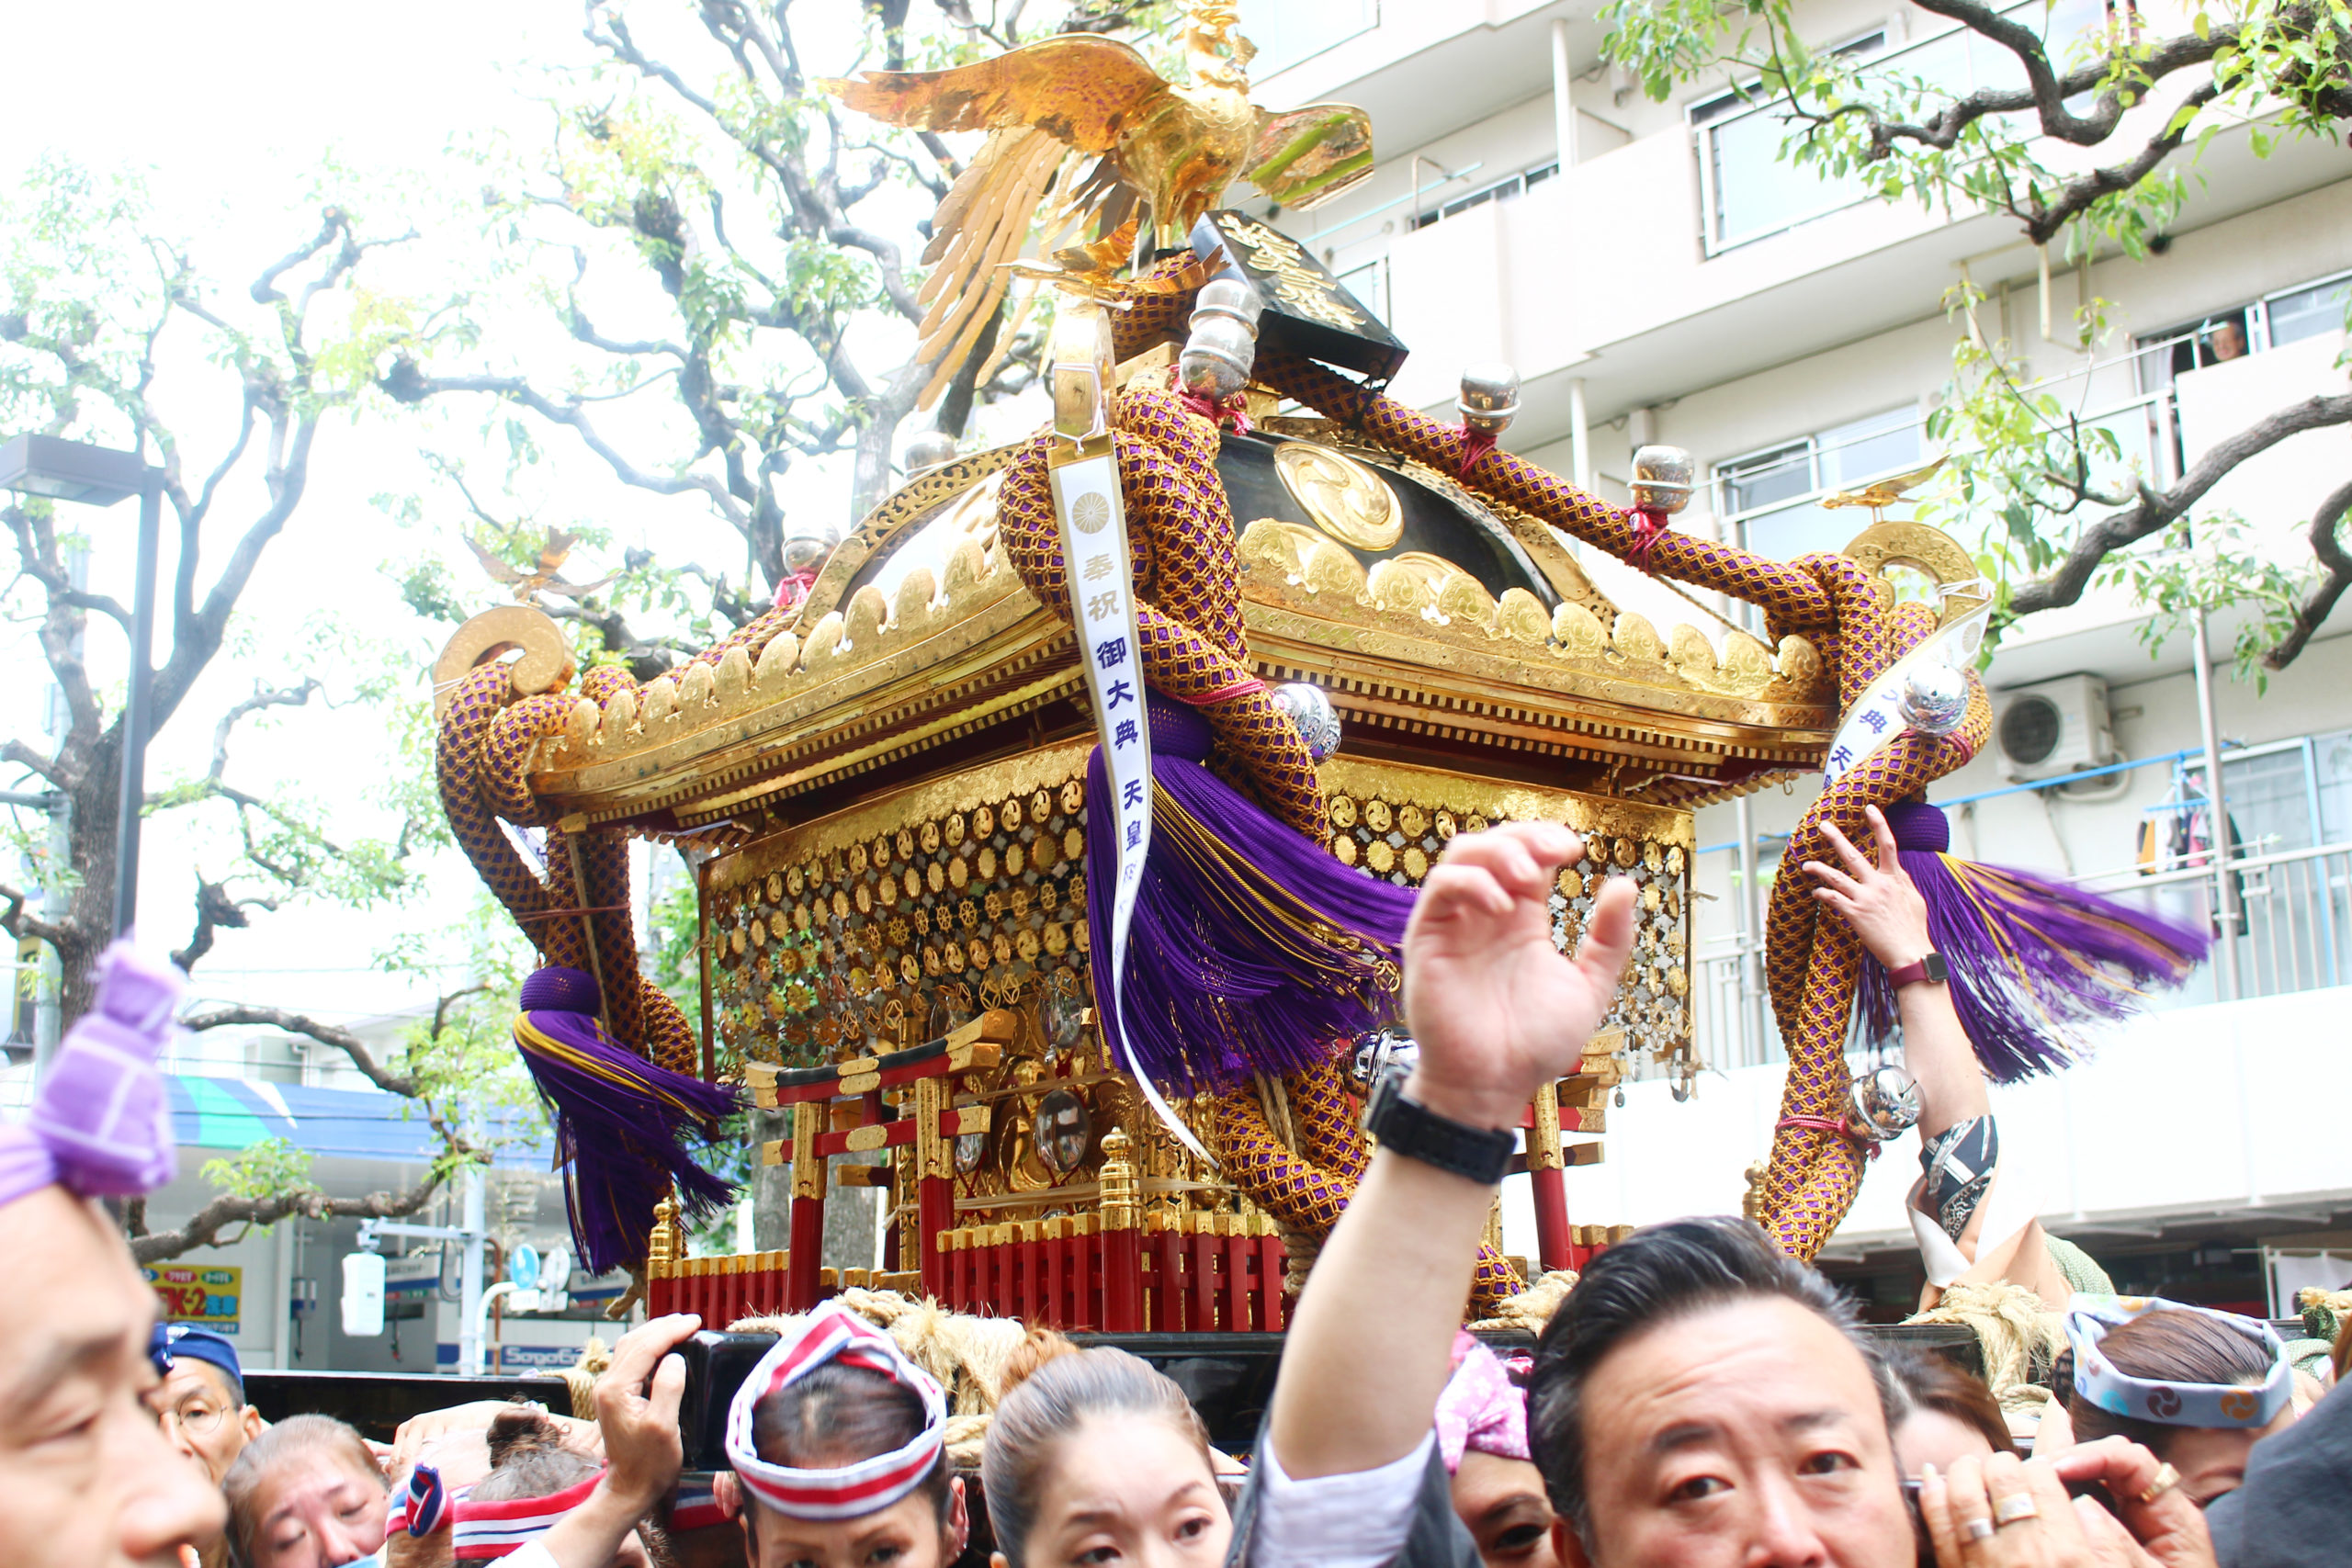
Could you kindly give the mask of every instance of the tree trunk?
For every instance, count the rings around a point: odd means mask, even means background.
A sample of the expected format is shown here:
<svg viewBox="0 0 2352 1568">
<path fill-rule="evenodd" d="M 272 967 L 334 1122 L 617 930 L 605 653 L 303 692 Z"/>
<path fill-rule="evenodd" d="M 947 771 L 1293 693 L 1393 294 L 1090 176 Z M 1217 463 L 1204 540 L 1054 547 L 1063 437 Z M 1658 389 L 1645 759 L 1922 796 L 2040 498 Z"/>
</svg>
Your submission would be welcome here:
<svg viewBox="0 0 2352 1568">
<path fill-rule="evenodd" d="M 95 999 L 95 962 L 112 940 L 114 895 L 118 861 L 118 824 L 123 724 L 119 716 L 91 746 L 81 779 L 70 793 L 70 864 L 80 881 L 69 893 L 56 946 L 61 971 L 60 1029 L 69 1028 L 88 1010 Z"/>
</svg>

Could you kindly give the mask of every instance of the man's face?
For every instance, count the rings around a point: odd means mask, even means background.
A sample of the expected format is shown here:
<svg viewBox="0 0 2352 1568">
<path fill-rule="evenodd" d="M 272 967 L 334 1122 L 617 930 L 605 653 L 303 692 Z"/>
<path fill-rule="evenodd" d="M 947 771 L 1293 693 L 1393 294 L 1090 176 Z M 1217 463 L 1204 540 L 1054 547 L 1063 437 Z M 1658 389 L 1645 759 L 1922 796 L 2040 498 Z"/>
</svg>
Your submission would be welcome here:
<svg viewBox="0 0 2352 1568">
<path fill-rule="evenodd" d="M 387 1532 L 387 1494 L 381 1476 L 361 1472 L 347 1452 L 314 1451 L 289 1455 L 272 1463 L 253 1489 L 245 1535 L 254 1568 L 333 1568 L 375 1553 L 384 1543 Z"/>
<path fill-rule="evenodd" d="M 1574 1568 L 1703 1568 L 1736 1564 L 1743 1568 L 1910 1568 L 1917 1551 L 1876 1389 L 1860 1354 L 1838 1329 L 1792 1302 L 1751 1298 L 1683 1317 L 1624 1341 L 1602 1359 L 1581 1391 L 1586 1488 L 1595 1544 L 1589 1555 L 1564 1521 L 1557 1530 L 1561 1555 Z"/>
<path fill-rule="evenodd" d="M 217 1535 L 223 1520 L 223 1500 L 201 1470 L 174 1451 L 141 1397 L 158 1382 L 146 1350 L 157 1304 L 118 1237 L 93 1206 L 53 1186 L 0 1207 L 0 1256 L 44 1261 L 43 1289 L 21 1293 L 11 1308 L 9 1330 L 0 1336 L 0 1561 L 14 1568 L 113 1568 L 134 1563 L 176 1568 L 178 1544 Z"/>
<path fill-rule="evenodd" d="M 236 1402 L 222 1373 L 211 1363 L 186 1357 L 176 1361 L 161 1384 L 148 1394 L 148 1404 L 161 1417 L 164 1435 L 177 1450 L 200 1464 L 217 1487 L 247 1443 L 263 1429 L 258 1412 Z"/>
</svg>

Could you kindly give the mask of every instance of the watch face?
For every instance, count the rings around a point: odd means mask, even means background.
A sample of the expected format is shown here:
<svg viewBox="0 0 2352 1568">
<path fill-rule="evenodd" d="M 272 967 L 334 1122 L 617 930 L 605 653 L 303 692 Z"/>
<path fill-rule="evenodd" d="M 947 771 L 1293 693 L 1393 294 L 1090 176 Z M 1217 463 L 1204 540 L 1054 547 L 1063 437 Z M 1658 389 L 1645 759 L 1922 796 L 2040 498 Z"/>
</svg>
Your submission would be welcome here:
<svg viewBox="0 0 2352 1568">
<path fill-rule="evenodd" d="M 1931 952 L 1925 956 L 1924 964 L 1926 976 L 1932 983 L 1945 983 L 1949 976 L 1948 964 L 1940 953 Z"/>
</svg>

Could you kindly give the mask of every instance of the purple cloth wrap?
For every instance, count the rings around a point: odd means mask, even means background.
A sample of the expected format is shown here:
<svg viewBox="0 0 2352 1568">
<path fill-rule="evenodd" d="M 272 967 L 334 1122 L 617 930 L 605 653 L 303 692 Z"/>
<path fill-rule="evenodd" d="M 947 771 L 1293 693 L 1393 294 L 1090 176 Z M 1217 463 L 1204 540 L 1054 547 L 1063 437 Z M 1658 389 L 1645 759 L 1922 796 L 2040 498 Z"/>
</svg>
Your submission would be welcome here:
<svg viewBox="0 0 2352 1568">
<path fill-rule="evenodd" d="M 1458 1472 L 1465 1450 L 1473 1450 L 1529 1461 L 1526 1392 L 1510 1375 L 1514 1369 L 1523 1373 L 1529 1365 L 1528 1358 L 1516 1358 L 1509 1365 L 1470 1334 L 1458 1330 L 1453 1348 L 1454 1370 L 1435 1408 L 1434 1422 L 1441 1451 L 1448 1472 Z"/>
<path fill-rule="evenodd" d="M 26 1120 L 0 1126 L 0 1205 L 55 1183 L 84 1198 L 147 1194 L 169 1181 L 176 1169 L 166 1084 L 153 1064 L 176 1032 L 174 1020 L 186 978 L 169 963 L 142 954 L 119 940 L 102 953 L 94 1008 L 70 1029 L 44 1073 Z"/>
<path fill-rule="evenodd" d="M 734 1090 L 651 1064 L 606 1035 L 596 1015 L 601 995 L 591 975 L 576 969 L 551 966 L 534 972 L 524 983 L 515 1035 L 523 1061 L 554 1115 L 559 1163 L 566 1173 L 567 1206 L 578 1256 L 594 1273 L 631 1267 L 641 1259 L 658 1201 L 673 1191 L 684 1216 L 707 1218 L 734 1197 L 734 1188 L 699 1166 L 683 1145 L 690 1133 L 716 1135 L 718 1123 L 739 1107 Z"/>
<path fill-rule="evenodd" d="M 1907 800 L 1884 810 L 1903 867 L 1926 902 L 1930 940 L 1950 968 L 1950 992 L 1960 1021 L 1989 1078 L 2005 1084 L 2067 1065 L 2083 1054 L 2078 1030 L 2094 1020 L 2120 1020 L 2136 1011 L 2148 987 L 2179 985 L 2204 957 L 2210 942 L 2206 935 L 2036 873 L 1966 862 L 1949 854 L 1950 825 L 1939 807 Z M 1866 1043 L 1884 1043 L 1898 1032 L 1897 1000 L 1882 966 L 1871 962 L 1861 971 L 1856 1026 Z"/>
<path fill-rule="evenodd" d="M 1395 1010 L 1395 969 L 1415 895 L 1410 890 L 1341 865 L 1324 846 L 1295 832 L 1205 767 L 1214 732 L 1196 711 L 1152 694 L 1148 704 L 1156 795 L 1152 840 L 1129 931 L 1123 1033 L 1140 1070 L 1181 1093 L 1229 1087 L 1257 1073 L 1285 1074 L 1320 1065 L 1341 1041 L 1383 1024 Z M 1092 952 L 1109 951 L 1116 851 L 1110 835 L 1116 819 L 1098 748 L 1090 761 L 1087 784 L 1088 916 Z M 1102 1018 L 1115 1018 L 1107 963 L 1093 966 L 1096 1006 Z"/>
</svg>

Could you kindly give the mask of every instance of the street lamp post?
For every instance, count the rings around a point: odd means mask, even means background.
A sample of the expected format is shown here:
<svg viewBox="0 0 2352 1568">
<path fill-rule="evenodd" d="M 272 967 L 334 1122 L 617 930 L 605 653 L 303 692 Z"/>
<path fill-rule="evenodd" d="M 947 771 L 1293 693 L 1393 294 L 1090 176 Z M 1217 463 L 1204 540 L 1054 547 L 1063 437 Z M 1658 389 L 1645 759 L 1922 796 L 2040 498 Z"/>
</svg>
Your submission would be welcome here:
<svg viewBox="0 0 2352 1568">
<path fill-rule="evenodd" d="M 114 902 L 114 934 L 127 932 L 135 915 L 145 751 L 150 729 L 153 678 L 152 659 L 163 470 L 147 463 L 140 454 L 40 434 L 23 434 L 0 446 L 0 489 L 104 507 L 135 495 L 141 502 L 128 694 L 123 732 Z"/>
</svg>

